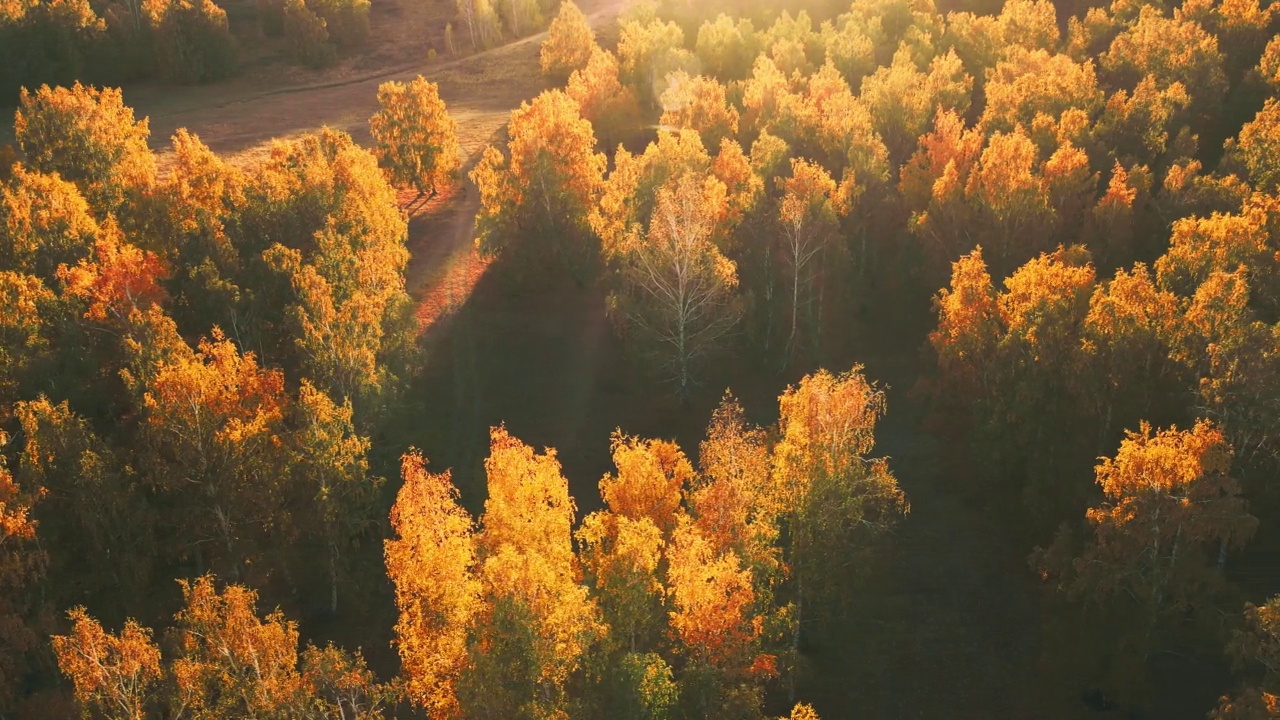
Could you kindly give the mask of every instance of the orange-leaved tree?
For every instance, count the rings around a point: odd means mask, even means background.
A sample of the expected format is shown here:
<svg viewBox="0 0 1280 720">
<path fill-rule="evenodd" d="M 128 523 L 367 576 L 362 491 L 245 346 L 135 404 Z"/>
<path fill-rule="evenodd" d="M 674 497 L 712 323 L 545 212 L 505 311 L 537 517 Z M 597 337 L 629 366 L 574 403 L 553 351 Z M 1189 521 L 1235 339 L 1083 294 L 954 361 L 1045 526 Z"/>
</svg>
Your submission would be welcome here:
<svg viewBox="0 0 1280 720">
<path fill-rule="evenodd" d="M 370 119 L 370 132 L 375 144 L 374 152 L 380 165 L 395 184 L 412 186 L 422 196 L 433 196 L 454 179 L 460 165 L 461 151 L 457 139 L 457 123 L 449 114 L 435 84 L 427 81 L 420 75 L 408 83 L 390 81 L 379 86 L 377 96 L 380 108 Z"/>
<path fill-rule="evenodd" d="M 469 669 L 469 639 L 482 613 L 473 520 L 457 503 L 457 490 L 452 484 L 448 473 L 434 474 L 427 472 L 425 458 L 414 452 L 405 455 L 402 462 L 403 483 L 391 512 L 391 523 L 396 536 L 385 544 L 387 571 L 395 586 L 399 617 L 396 627 L 396 642 L 406 678 L 408 697 L 413 703 L 428 710 L 433 717 L 454 718 L 463 716 L 458 695 L 458 678 Z"/>
<path fill-rule="evenodd" d="M 478 537 L 482 590 L 486 603 L 485 616 L 479 620 L 472 671 L 466 679 L 464 705 L 468 712 L 479 715 L 562 712 L 567 701 L 566 684 L 582 663 L 584 656 L 604 633 L 595 604 L 588 596 L 588 589 L 579 582 L 581 570 L 572 545 L 572 529 L 575 507 L 553 449 L 539 454 L 500 427 L 491 430 L 490 456 L 484 461 L 489 491 Z"/>
<path fill-rule="evenodd" d="M 1237 480 L 1229 476 L 1233 454 L 1220 429 L 1203 420 L 1189 430 L 1167 429 L 1155 431 L 1145 422 L 1122 442 L 1114 458 L 1103 458 L 1096 468 L 1096 479 L 1105 499 L 1087 511 L 1082 545 L 1065 524 L 1052 545 L 1031 554 L 1031 566 L 1050 587 L 1070 599 L 1100 609 L 1102 626 L 1121 628 L 1109 644 L 1119 648 L 1117 667 L 1141 675 L 1147 658 L 1165 642 L 1164 631 L 1175 636 L 1187 613 L 1203 606 L 1223 583 L 1215 562 L 1227 549 L 1241 547 L 1254 533 L 1258 520 L 1249 514 Z"/>
<path fill-rule="evenodd" d="M 569 77 L 566 92 L 578 105 L 582 117 L 591 123 L 597 139 L 606 147 L 612 146 L 624 139 L 631 130 L 639 126 L 641 115 L 638 98 L 632 87 L 621 85 L 617 59 L 612 53 L 597 47 L 593 50 L 588 62 Z"/>
<path fill-rule="evenodd" d="M 544 92 L 512 113 L 509 129 L 508 156 L 490 146 L 470 176 L 480 191 L 481 205 L 477 221 L 478 243 L 481 251 L 491 255 L 523 250 L 522 257 L 545 265 L 548 255 L 580 274 L 591 261 L 586 217 L 597 200 L 606 158 L 595 152 L 595 136 L 590 123 L 582 117 L 577 103 L 561 90 Z"/>
<path fill-rule="evenodd" d="M 571 0 L 566 0 L 561 3 L 559 12 L 549 27 L 547 39 L 543 43 L 540 50 L 540 63 L 543 74 L 554 81 L 561 82 L 565 80 L 573 73 L 585 67 L 597 48 L 593 30 L 578 6 Z"/>
<path fill-rule="evenodd" d="M 179 555 L 203 559 L 203 565 L 215 560 L 236 576 L 249 549 L 244 543 L 255 537 L 269 536 L 279 527 L 288 485 L 287 450 L 281 436 L 288 405 L 281 372 L 260 367 L 253 353 L 242 353 L 216 329 L 211 340 L 202 340 L 198 353 L 187 349 L 135 381 L 142 426 L 138 463 L 147 482 L 158 491 L 170 509 L 168 527 L 174 549 Z"/>
<path fill-rule="evenodd" d="M 16 164 L 11 179 L 0 185 L 0 270 L 12 270 L 39 277 L 51 285 L 60 264 L 73 264 L 90 255 L 99 228 L 88 205 L 75 186 L 55 174 L 47 174 Z"/>
<path fill-rule="evenodd" d="M 850 555 L 867 554 L 869 543 L 889 530 L 909 509 L 909 504 L 884 458 L 868 457 L 875 444 L 874 427 L 886 408 L 885 392 L 866 379 L 860 365 L 836 376 L 824 370 L 803 378 L 798 386 L 788 387 L 779 400 L 779 439 L 773 451 L 773 472 L 789 534 L 785 557 L 797 609 L 792 648 L 798 647 L 805 601 L 828 600 L 844 573 L 833 569 L 848 564 Z"/>
<path fill-rule="evenodd" d="M 147 145 L 149 128 L 147 119 L 135 122 L 132 109 L 125 106 L 120 89 L 96 89 L 75 84 L 72 88 L 42 86 L 36 92 L 22 91 L 13 132 L 31 167 L 43 172 L 56 172 L 64 179 L 76 184 L 99 217 L 121 210 L 127 201 L 154 185 L 156 178 L 156 161 Z"/>
<path fill-rule="evenodd" d="M 86 713 L 115 720 L 145 720 L 162 676 L 160 648 L 152 641 L 152 631 L 130 618 L 117 636 L 106 632 L 98 621 L 89 616 L 85 608 L 77 607 L 67 613 L 73 627 L 68 635 L 53 636 L 52 643 L 60 671 L 72 682 L 76 702 Z"/>
</svg>

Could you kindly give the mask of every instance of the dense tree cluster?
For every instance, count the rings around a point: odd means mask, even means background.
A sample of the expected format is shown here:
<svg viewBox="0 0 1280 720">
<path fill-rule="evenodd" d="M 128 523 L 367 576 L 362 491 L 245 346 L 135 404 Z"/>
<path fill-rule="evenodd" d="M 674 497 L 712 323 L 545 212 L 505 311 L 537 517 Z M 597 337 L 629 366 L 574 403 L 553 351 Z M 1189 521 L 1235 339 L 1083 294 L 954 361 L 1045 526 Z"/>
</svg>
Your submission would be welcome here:
<svg viewBox="0 0 1280 720">
<path fill-rule="evenodd" d="M 723 361 L 798 381 L 779 396 L 775 423 L 760 428 L 726 395 L 695 454 L 670 441 L 614 433 L 599 509 L 581 518 L 555 450 L 532 448 L 500 427 L 491 429 L 482 512 L 466 510 L 449 471 L 435 472 L 415 449 L 375 446 L 420 357 L 405 278 L 407 222 L 396 185 L 428 198 L 453 187 L 462 166 L 456 128 L 435 85 L 423 79 L 381 86 L 371 153 L 333 129 L 276 142 L 250 167 L 232 166 L 180 130 L 164 173 L 119 90 L 46 86 L 20 92 L 14 158 L 0 165 L 0 584 L 0 717 L 63 701 L 94 717 L 380 717 L 403 710 L 447 718 L 760 718 L 794 705 L 792 720 L 817 716 L 795 700 L 807 644 L 851 594 L 852 567 L 868 566 L 910 506 L 874 439 L 887 394 L 864 376 L 842 351 L 870 308 L 927 321 L 923 371 L 912 394 L 940 445 L 954 490 L 989 508 L 1043 589 L 1045 667 L 1138 708 L 1148 699 L 1151 658 L 1175 650 L 1236 662 L 1241 685 L 1218 702 L 1214 717 L 1274 717 L 1278 705 L 1276 600 L 1244 605 L 1230 566 L 1280 505 L 1280 131 L 1280 11 L 1253 0 L 1091 5 L 1011 0 L 987 15 L 923 0 L 862 0 L 835 12 L 819 3 L 635 2 L 620 16 L 615 48 L 601 47 L 589 20 L 572 2 L 456 0 L 461 37 L 477 49 L 551 25 L 539 61 L 551 87 L 512 112 L 505 139 L 483 150 L 466 178 L 477 186 L 476 244 L 517 296 L 532 285 L 597 288 L 621 342 L 685 403 L 725 376 Z M 98 16 L 88 4 L 0 4 L 0 54 L 39 42 L 41 66 L 76 78 L 100 46 L 154 54 L 169 77 L 199 82 L 219 76 L 232 54 L 224 15 L 214 4 L 176 0 Z M 359 580 L 377 578 L 394 594 L 400 677 L 378 681 L 357 652 L 300 645 L 297 625 L 256 605 L 318 589 L 328 615 L 358 600 Z M 303 61 L 320 65 L 367 33 L 367 1 L 261 3 L 264 25 L 287 35 Z M 402 458 L 394 507 L 377 461 Z M 366 562 L 381 540 L 385 567 Z M 171 589 L 138 600 L 137 587 Z"/>
<path fill-rule="evenodd" d="M 841 586 L 831 569 L 852 552 L 867 551 L 909 507 L 884 459 L 870 458 L 875 423 L 884 410 L 884 395 L 855 368 L 836 377 L 824 371 L 806 378 L 780 398 L 782 415 L 774 434 L 748 424 L 738 403 L 727 395 L 711 421 L 697 470 L 676 443 L 613 435 L 614 472 L 600 479 L 605 508 L 587 516 L 574 530 L 574 502 L 553 449 L 540 453 L 495 427 L 485 468 L 489 496 L 477 521 L 459 506 L 449 473 L 431 474 L 421 454 L 405 455 L 402 486 L 391 515 L 396 537 L 386 543 L 386 560 L 401 616 L 395 631 L 410 699 L 435 717 L 761 717 L 762 690 L 794 672 L 803 609 Z"/>
</svg>

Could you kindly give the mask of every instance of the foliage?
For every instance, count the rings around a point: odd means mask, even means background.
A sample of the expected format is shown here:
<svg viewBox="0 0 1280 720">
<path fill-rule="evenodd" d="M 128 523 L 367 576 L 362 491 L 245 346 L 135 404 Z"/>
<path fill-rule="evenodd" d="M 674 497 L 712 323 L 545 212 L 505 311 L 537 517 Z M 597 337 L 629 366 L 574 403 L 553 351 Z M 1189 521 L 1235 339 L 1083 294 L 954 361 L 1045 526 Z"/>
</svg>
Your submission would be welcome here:
<svg viewBox="0 0 1280 720">
<path fill-rule="evenodd" d="M 439 97 L 437 85 L 419 77 L 407 84 L 392 81 L 381 85 L 378 90 L 379 112 L 370 119 L 370 132 L 376 145 L 375 152 L 381 167 L 386 170 L 394 183 L 412 186 L 422 195 L 434 195 L 454 179 L 459 168 L 461 151 L 457 139 L 457 124 L 448 114 L 444 103 Z"/>
<path fill-rule="evenodd" d="M 687 397 L 694 382 L 695 365 L 719 348 L 735 324 L 740 312 L 735 292 L 737 284 L 736 267 L 714 244 L 718 220 L 725 215 L 725 187 L 717 178 L 685 173 L 659 190 L 648 231 L 643 236 L 633 231 L 619 246 L 611 246 L 609 254 L 620 270 L 621 289 L 610 299 L 639 341 L 651 345 L 665 375 L 675 382 L 679 396 Z"/>
<path fill-rule="evenodd" d="M 13 132 L 31 168 L 46 173 L 55 173 L 76 185 L 99 217 L 118 210 L 129 200 L 154 185 L 156 177 L 155 159 L 147 146 L 149 131 L 147 118 L 135 122 L 133 110 L 124 105 L 121 91 L 108 89 L 99 90 L 76 83 L 72 88 L 43 86 L 34 92 L 22 91 Z"/>
<path fill-rule="evenodd" d="M 179 82 L 194 83 L 210 82 L 230 76 L 236 69 L 236 48 L 228 27 L 226 12 L 211 0 L 144 0 L 143 10 L 152 29 L 159 68 L 165 78 Z"/>
<path fill-rule="evenodd" d="M 569 78 L 566 92 L 578 105 L 581 116 L 590 123 L 601 145 L 607 147 L 622 141 L 637 125 L 640 114 L 639 102 L 633 89 L 622 85 L 619 79 L 617 59 L 610 52 L 596 48 L 592 53 L 585 67 L 574 72 Z"/>
<path fill-rule="evenodd" d="M 567 0 L 561 3 L 559 12 L 550 25 L 547 40 L 542 44 L 540 52 L 540 62 L 543 75 L 555 81 L 564 81 L 573 73 L 586 67 L 597 48 L 593 31 L 582 12 L 572 0 Z"/>
<path fill-rule="evenodd" d="M 293 56 L 300 62 L 314 68 L 327 66 L 336 60 L 336 47 L 331 43 L 326 21 L 308 7 L 304 0 L 285 0 L 283 14 L 283 32 L 290 45 Z"/>
<path fill-rule="evenodd" d="M 315 4 L 311 7 L 318 16 L 323 19 L 329 36 L 338 47 L 349 48 L 361 45 L 369 38 L 369 22 L 368 17 L 371 6 L 370 0 L 315 0 Z"/>
<path fill-rule="evenodd" d="M 470 175 L 480 191 L 481 205 L 477 219 L 478 245 L 481 251 L 492 255 L 519 250 L 529 259 L 547 255 L 578 273 L 591 259 L 584 241 L 587 215 L 597 196 L 605 164 L 604 156 L 594 152 L 595 136 L 590 123 L 581 116 L 577 102 L 562 91 L 547 91 L 512 113 L 509 129 L 508 155 L 490 146 Z"/>
</svg>

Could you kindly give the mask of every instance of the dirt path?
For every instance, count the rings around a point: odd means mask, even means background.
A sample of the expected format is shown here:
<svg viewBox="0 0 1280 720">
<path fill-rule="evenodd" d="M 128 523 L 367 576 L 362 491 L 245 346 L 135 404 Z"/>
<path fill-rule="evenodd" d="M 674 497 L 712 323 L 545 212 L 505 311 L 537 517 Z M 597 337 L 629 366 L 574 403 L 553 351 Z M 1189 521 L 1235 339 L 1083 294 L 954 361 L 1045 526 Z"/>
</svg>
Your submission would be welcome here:
<svg viewBox="0 0 1280 720">
<path fill-rule="evenodd" d="M 376 93 L 378 85 L 389 80 L 409 80 L 419 74 L 440 84 L 441 94 L 460 124 L 464 149 L 469 155 L 476 152 L 475 139 L 487 139 L 513 108 L 545 88 L 538 69 L 537 54 L 544 32 L 499 47 L 446 62 L 409 64 L 385 69 L 361 77 L 320 84 L 276 88 L 234 97 L 220 95 L 217 87 L 178 88 L 144 87 L 127 94 L 138 115 L 150 117 L 153 147 L 163 154 L 174 131 L 184 127 L 195 133 L 214 151 L 244 161 L 262 153 L 272 138 L 292 136 L 327 126 L 348 131 L 360 143 L 368 142 L 367 119 L 377 110 Z M 587 17 L 594 27 L 603 27 L 615 20 L 624 0 L 599 0 Z"/>
</svg>

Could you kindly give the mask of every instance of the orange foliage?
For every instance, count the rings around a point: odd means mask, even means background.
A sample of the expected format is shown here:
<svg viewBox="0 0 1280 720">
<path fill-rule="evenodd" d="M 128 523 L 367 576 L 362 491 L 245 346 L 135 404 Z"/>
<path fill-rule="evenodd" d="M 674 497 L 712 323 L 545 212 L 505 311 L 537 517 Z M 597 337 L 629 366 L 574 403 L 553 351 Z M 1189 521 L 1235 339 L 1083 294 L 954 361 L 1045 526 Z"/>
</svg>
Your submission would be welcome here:
<svg viewBox="0 0 1280 720">
<path fill-rule="evenodd" d="M 14 127 L 16 139 L 32 167 L 43 172 L 55 172 L 77 185 L 99 216 L 120 209 L 129 195 L 151 187 L 156 179 L 155 159 L 147 145 L 149 130 L 147 118 L 135 123 L 133 110 L 124 105 L 120 89 L 95 89 L 77 83 L 71 88 L 43 86 L 35 92 L 22 91 Z"/>
<path fill-rule="evenodd" d="M 759 632 L 761 619 L 751 614 L 755 597 L 750 569 L 743 568 L 737 555 L 731 551 L 718 553 L 687 518 L 678 523 L 667 555 L 669 592 L 673 608 L 670 614 L 672 632 L 694 659 L 724 670 L 745 670 L 753 660 L 750 649 Z"/>
<path fill-rule="evenodd" d="M 542 73 L 553 80 L 562 81 L 575 72 L 585 67 L 597 48 L 593 30 L 582 12 L 572 0 L 567 0 L 560 5 L 560 11 L 549 27 L 547 39 L 543 43 L 540 50 L 540 61 Z"/>
<path fill-rule="evenodd" d="M 457 503 L 457 492 L 448 475 L 427 473 L 423 456 L 411 452 L 402 458 L 403 483 L 391 512 L 391 523 L 397 538 L 386 541 L 386 569 L 396 588 L 396 601 L 400 611 L 396 629 L 397 644 L 411 701 L 429 711 L 433 717 L 452 718 L 460 717 L 456 686 L 459 675 L 467 668 L 467 637 L 481 608 L 479 581 L 475 578 L 476 556 L 473 521 Z"/>
<path fill-rule="evenodd" d="M 73 628 L 69 635 L 52 637 L 52 644 L 61 672 L 72 681 L 76 700 L 82 709 L 95 709 L 104 716 L 126 720 L 145 720 L 147 701 L 162 674 L 160 649 L 152 641 L 152 631 L 129 619 L 118 635 L 107 633 L 97 621 L 88 615 L 82 606 L 68 612 Z"/>
<path fill-rule="evenodd" d="M 1094 602 L 1134 601 L 1151 623 L 1167 612 L 1185 610 L 1205 589 L 1220 581 L 1208 557 L 1221 546 L 1240 547 L 1252 536 L 1258 521 L 1248 514 L 1236 480 L 1228 476 L 1233 455 L 1220 430 L 1202 420 L 1189 431 L 1171 429 L 1154 432 L 1145 421 L 1137 432 L 1129 432 L 1114 458 L 1103 458 L 1096 468 L 1096 478 L 1106 502 L 1087 511 L 1089 535 L 1082 555 L 1061 567 L 1054 547 L 1032 556 L 1043 577 L 1052 579 L 1071 596 Z"/>
<path fill-rule="evenodd" d="M 684 494 L 694 476 L 693 468 L 679 447 L 674 442 L 627 437 L 616 430 L 611 440 L 613 461 L 617 469 L 617 475 L 607 474 L 600 481 L 601 496 L 612 512 L 634 520 L 647 518 L 665 533 L 670 533 L 674 527 Z"/>
<path fill-rule="evenodd" d="M 61 267 L 58 273 L 68 293 L 83 298 L 89 305 L 84 317 L 93 321 L 123 325 L 129 322 L 130 317 L 164 301 L 167 295 L 160 282 L 168 276 L 169 269 L 164 261 L 155 255 L 124 242 L 122 234 L 111 220 L 100 231 L 96 244 L 94 261 L 82 260 L 75 268 Z"/>
<path fill-rule="evenodd" d="M 565 91 L 578 105 L 582 117 L 591 123 L 596 136 L 604 146 L 612 145 L 622 140 L 630 129 L 638 125 L 640 114 L 639 102 L 634 89 L 621 85 L 617 60 L 611 52 L 596 47 L 583 67 L 572 73 Z"/>
</svg>

